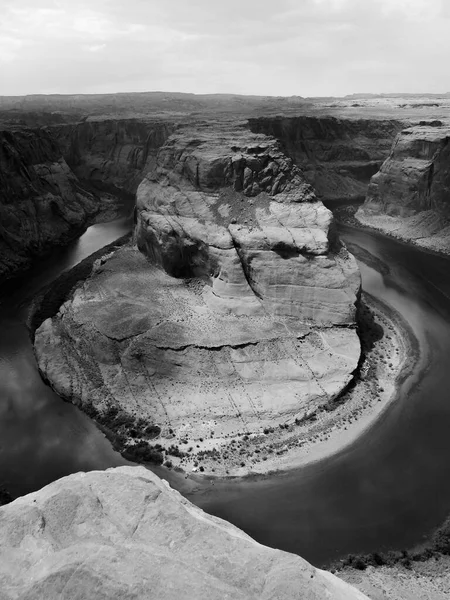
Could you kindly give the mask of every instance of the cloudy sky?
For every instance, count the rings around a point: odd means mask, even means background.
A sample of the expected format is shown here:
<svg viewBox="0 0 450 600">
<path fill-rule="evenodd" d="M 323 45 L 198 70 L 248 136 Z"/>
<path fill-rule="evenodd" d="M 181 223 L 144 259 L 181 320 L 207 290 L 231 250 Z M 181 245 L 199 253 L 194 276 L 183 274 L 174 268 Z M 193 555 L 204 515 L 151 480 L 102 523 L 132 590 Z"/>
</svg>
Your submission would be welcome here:
<svg viewBox="0 0 450 600">
<path fill-rule="evenodd" d="M 14 95 L 34 93 L 94 93 L 161 90 L 206 93 L 222 92 L 270 95 L 343 95 L 355 92 L 450 92 L 450 0 L 0 0 L 0 95 Z"/>
</svg>

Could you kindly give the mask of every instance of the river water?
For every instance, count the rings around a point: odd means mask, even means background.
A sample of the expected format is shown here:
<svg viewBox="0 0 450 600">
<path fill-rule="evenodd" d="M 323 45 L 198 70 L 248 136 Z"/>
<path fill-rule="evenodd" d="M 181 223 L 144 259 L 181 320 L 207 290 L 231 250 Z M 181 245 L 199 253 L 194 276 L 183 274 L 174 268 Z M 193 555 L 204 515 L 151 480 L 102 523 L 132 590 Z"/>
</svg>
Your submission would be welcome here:
<svg viewBox="0 0 450 600">
<path fill-rule="evenodd" d="M 450 261 L 406 246 L 378 235 L 341 226 L 341 235 L 357 254 L 371 253 L 370 266 L 360 262 L 364 289 L 398 310 L 409 323 L 422 347 L 421 357 L 414 371 L 401 385 L 398 398 L 362 437 L 338 454 L 306 467 L 264 480 L 217 482 L 188 494 L 191 500 L 208 511 L 236 524 L 262 543 L 297 553 L 316 564 L 324 564 L 347 553 L 410 547 L 443 521 L 450 511 L 450 330 Z M 71 405 L 62 401 L 40 380 L 27 330 L 23 324 L 27 300 L 41 287 L 94 251 L 126 233 L 131 225 L 128 220 L 92 226 L 81 238 L 51 258 L 41 261 L 30 277 L 9 296 L 9 301 L 3 305 L 0 323 L 0 482 L 16 496 L 38 489 L 50 481 L 73 472 L 127 464 L 86 416 Z"/>
</svg>

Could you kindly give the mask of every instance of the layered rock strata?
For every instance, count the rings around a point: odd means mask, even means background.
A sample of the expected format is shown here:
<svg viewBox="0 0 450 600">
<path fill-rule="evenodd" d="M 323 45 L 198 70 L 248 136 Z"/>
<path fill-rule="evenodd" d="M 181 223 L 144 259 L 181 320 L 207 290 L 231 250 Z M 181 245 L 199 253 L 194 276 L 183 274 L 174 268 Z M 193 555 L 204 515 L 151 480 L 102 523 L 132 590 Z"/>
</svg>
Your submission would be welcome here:
<svg viewBox="0 0 450 600">
<path fill-rule="evenodd" d="M 102 412 L 114 405 L 161 427 L 160 443 L 167 447 L 177 441 L 195 439 L 209 446 L 243 433 L 260 432 L 269 425 L 291 422 L 337 395 L 349 383 L 358 363 L 361 348 L 354 324 L 360 280 L 356 262 L 334 235 L 331 213 L 319 202 L 299 171 L 273 138 L 215 126 L 198 129 L 185 128 L 172 135 L 159 151 L 156 164 L 141 183 L 137 193 L 138 222 L 135 235 L 142 254 L 134 248 L 125 248 L 99 262 L 92 275 L 52 320 L 46 320 L 36 334 L 36 349 L 41 371 L 61 395 L 85 407 L 91 403 Z"/>
<path fill-rule="evenodd" d="M 154 166 L 157 152 L 177 126 L 171 119 L 160 120 L 128 118 L 120 119 L 109 117 L 94 119 L 89 118 L 79 123 L 48 127 L 48 131 L 61 147 L 66 160 L 79 179 L 94 184 L 118 189 L 134 194 L 145 173 Z"/>
<path fill-rule="evenodd" d="M 0 509 L 0 597 L 4 600 L 22 599 L 119 598 L 123 600 L 155 598 L 163 600 L 177 600 L 181 598 L 217 600 L 227 598 L 239 599 L 320 600 L 328 598 L 335 600 L 366 600 L 365 595 L 330 573 L 315 568 L 298 556 L 260 545 L 239 529 L 220 519 L 208 515 L 193 505 L 153 474 L 143 468 L 124 467 L 103 472 L 80 473 L 67 477 Z"/>
<path fill-rule="evenodd" d="M 287 152 L 301 168 L 307 181 L 312 185 L 320 199 L 328 202 L 361 200 L 365 198 L 370 178 L 379 170 L 381 165 L 388 155 L 396 135 L 404 126 L 401 121 L 390 119 L 341 119 L 328 116 L 279 116 L 254 118 L 249 120 L 250 129 L 257 133 L 263 133 L 273 136 L 279 140 Z"/>
<path fill-rule="evenodd" d="M 58 145 L 48 133 L 42 130 L 18 129 L 0 131 L 0 280 L 13 275 L 22 268 L 29 266 L 31 260 L 38 255 L 42 254 L 55 244 L 65 244 L 75 235 L 81 232 L 88 222 L 99 210 L 99 200 L 81 186 L 79 181 L 66 162 Z"/>
<path fill-rule="evenodd" d="M 450 126 L 415 126 L 402 131 L 395 140 L 390 154 L 378 173 L 372 177 L 365 203 L 359 210 L 356 216 L 363 224 L 371 225 L 402 239 L 436 250 L 450 251 Z"/>
</svg>

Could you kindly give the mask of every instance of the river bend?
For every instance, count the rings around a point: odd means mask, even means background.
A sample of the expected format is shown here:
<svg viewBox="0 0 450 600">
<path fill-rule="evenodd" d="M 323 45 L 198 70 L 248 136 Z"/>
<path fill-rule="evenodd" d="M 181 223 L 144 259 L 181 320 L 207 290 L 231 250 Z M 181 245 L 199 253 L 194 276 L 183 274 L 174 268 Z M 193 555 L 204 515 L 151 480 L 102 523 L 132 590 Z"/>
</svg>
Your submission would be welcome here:
<svg viewBox="0 0 450 600">
<path fill-rule="evenodd" d="M 354 443 L 337 454 L 321 461 L 266 480 L 219 483 L 189 494 L 191 500 L 206 510 L 236 524 L 262 543 L 297 553 L 315 564 L 324 564 L 347 553 L 411 547 L 443 521 L 450 511 L 450 309 L 450 263 L 448 259 L 428 254 L 377 234 L 340 225 L 341 235 L 358 257 L 371 256 L 370 267 L 360 260 L 364 290 L 398 310 L 410 325 L 420 343 L 421 355 L 415 370 L 401 383 L 397 398 L 367 432 Z M 1 306 L 0 329 L 0 482 L 15 496 L 33 491 L 58 478 L 80 470 L 100 469 L 127 464 L 90 420 L 73 406 L 62 401 L 40 379 L 27 329 L 23 323 L 29 300 L 37 290 L 93 252 L 128 232 L 132 224 L 122 219 L 112 223 L 93 226 L 78 240 L 48 259 L 43 260 Z"/>
</svg>

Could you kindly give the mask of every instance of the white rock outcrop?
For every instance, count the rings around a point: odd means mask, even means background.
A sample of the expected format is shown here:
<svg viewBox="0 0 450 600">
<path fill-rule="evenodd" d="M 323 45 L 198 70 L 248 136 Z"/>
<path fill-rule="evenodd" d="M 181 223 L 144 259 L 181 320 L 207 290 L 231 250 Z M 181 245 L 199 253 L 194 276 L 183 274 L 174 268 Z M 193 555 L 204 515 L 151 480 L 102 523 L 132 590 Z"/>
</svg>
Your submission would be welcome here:
<svg viewBox="0 0 450 600">
<path fill-rule="evenodd" d="M 0 509 L 0 600 L 67 600 L 72 599 L 111 600 L 116 598 L 122 600 L 232 600 L 367 600 L 365 595 L 331 574 L 315 568 L 298 556 L 262 546 L 231 524 L 206 514 L 186 500 L 155 475 L 143 468 L 122 467 L 104 472 L 78 473 L 55 482 Z"/>
</svg>

